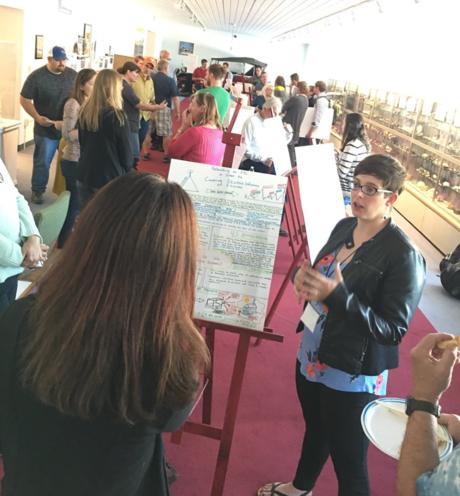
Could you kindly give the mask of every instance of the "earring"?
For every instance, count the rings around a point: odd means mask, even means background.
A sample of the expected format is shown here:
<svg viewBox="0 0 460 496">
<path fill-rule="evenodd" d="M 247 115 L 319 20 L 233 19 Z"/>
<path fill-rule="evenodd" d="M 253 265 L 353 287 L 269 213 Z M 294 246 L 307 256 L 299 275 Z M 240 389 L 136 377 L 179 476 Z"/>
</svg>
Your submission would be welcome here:
<svg viewBox="0 0 460 496">
<path fill-rule="evenodd" d="M 383 220 L 387 220 L 388 217 L 386 212 L 383 216 Z M 389 209 L 389 204 L 386 204 L 387 209 Z"/>
</svg>

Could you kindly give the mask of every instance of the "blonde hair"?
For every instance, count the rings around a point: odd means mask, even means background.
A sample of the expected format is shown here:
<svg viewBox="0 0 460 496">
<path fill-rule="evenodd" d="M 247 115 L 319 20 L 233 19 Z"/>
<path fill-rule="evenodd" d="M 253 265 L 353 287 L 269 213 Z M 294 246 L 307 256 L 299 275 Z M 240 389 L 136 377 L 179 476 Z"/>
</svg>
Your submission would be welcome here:
<svg viewBox="0 0 460 496">
<path fill-rule="evenodd" d="M 197 126 L 201 126 L 211 122 L 219 129 L 221 129 L 220 119 L 220 115 L 218 111 L 217 103 L 215 97 L 209 93 L 204 92 L 202 93 L 197 93 L 194 98 L 195 101 L 198 106 L 204 106 L 205 108 L 202 116 L 199 122 L 196 122 Z"/>
<path fill-rule="evenodd" d="M 266 93 L 267 89 L 271 88 L 273 91 L 274 93 L 274 86 L 271 84 L 267 84 L 262 88 L 261 93 L 261 94 L 266 100 Z"/>
<path fill-rule="evenodd" d="M 84 103 L 81 108 L 78 121 L 80 127 L 84 128 L 91 132 L 95 132 L 99 131 L 100 115 L 106 109 L 112 108 L 121 125 L 125 123 L 125 115 L 122 109 L 122 80 L 119 74 L 115 71 L 111 69 L 104 69 L 97 75 L 92 93 L 90 95 Z"/>
</svg>

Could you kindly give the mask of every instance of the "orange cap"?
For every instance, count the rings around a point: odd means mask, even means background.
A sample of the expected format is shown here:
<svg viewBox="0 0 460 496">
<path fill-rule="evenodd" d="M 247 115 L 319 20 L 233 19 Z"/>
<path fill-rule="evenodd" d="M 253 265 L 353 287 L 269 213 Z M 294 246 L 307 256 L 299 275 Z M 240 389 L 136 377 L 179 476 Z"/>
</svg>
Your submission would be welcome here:
<svg viewBox="0 0 460 496">
<path fill-rule="evenodd" d="M 156 64 L 155 62 L 155 59 L 151 57 L 148 57 L 144 59 L 144 65 L 149 64 L 153 66 L 154 68 Z"/>
</svg>

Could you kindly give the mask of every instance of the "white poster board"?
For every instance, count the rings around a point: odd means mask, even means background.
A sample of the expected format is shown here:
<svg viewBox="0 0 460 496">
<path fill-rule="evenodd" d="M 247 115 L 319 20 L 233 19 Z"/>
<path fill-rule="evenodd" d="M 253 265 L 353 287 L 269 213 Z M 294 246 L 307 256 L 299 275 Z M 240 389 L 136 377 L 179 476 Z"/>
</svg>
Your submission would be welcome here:
<svg viewBox="0 0 460 496">
<path fill-rule="evenodd" d="M 286 189 L 287 179 L 269 175 L 176 160 L 172 160 L 168 179 L 179 183 L 189 194 L 194 204 L 199 226 L 200 246 L 196 285 L 195 317 L 209 321 L 262 330 L 264 325 Z"/>
<path fill-rule="evenodd" d="M 248 107 L 242 106 L 239 112 L 236 120 L 231 132 L 235 134 L 241 134 L 242 132 L 243 126 L 247 119 L 254 115 L 255 109 L 252 107 Z M 236 109 L 236 107 L 230 107 L 228 114 L 229 118 L 227 127 L 229 125 L 232 119 Z"/>
<path fill-rule="evenodd" d="M 277 176 L 282 176 L 291 170 L 291 162 L 287 145 L 291 139 L 292 135 L 288 136 L 285 130 L 281 117 L 278 116 L 273 118 L 269 118 L 264 121 L 265 131 L 265 143 L 264 147 L 267 151 L 267 156 L 273 159 Z"/>
<path fill-rule="evenodd" d="M 334 147 L 332 143 L 315 146 L 296 147 L 297 166 L 300 195 L 305 223 L 310 255 L 313 262 L 321 249 L 325 244 L 338 221 L 345 217 L 345 209 L 334 154 Z"/>
<path fill-rule="evenodd" d="M 329 140 L 332 124 L 334 110 L 328 107 L 325 112 L 318 127 L 314 130 L 311 137 L 316 139 Z M 300 137 L 305 137 L 309 131 L 314 120 L 316 111 L 315 108 L 308 108 L 303 121 L 301 125 L 300 132 Z"/>
<path fill-rule="evenodd" d="M 197 67 L 198 66 L 197 59 L 198 58 L 196 54 L 188 54 L 187 57 L 187 72 L 189 73 L 193 73 L 193 72 Z"/>
</svg>

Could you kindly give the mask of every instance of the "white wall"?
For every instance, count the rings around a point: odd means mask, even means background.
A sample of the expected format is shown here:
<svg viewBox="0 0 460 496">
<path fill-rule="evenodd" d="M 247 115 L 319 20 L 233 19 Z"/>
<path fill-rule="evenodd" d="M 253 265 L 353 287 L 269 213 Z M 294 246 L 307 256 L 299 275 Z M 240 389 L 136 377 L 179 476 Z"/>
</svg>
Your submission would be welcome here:
<svg viewBox="0 0 460 496">
<path fill-rule="evenodd" d="M 331 78 L 439 101 L 460 102 L 460 93 L 456 90 L 460 72 L 457 60 L 458 34 L 458 21 L 460 13 L 460 2 L 449 0 L 423 0 L 419 3 L 409 0 L 384 0 L 383 4 L 386 8 L 383 14 L 379 13 L 377 7 L 371 4 L 365 15 L 357 15 L 357 22 L 350 21 L 342 28 L 336 25 L 319 34 L 315 34 L 312 38 L 306 61 L 308 71 L 317 79 L 326 81 Z"/>
</svg>

